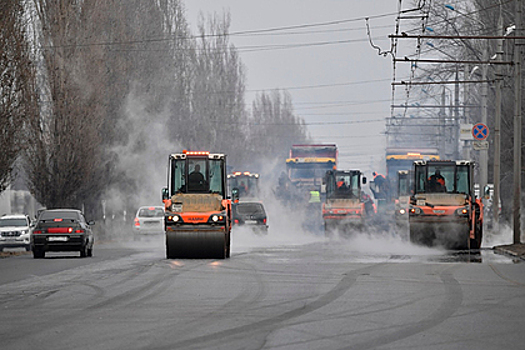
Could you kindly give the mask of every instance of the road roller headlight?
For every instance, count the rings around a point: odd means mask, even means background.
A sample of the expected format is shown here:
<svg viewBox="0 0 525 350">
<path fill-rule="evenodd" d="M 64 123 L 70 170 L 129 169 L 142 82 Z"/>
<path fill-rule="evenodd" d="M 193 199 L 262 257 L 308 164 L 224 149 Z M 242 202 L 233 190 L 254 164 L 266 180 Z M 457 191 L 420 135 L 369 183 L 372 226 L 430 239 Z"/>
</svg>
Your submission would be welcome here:
<svg viewBox="0 0 525 350">
<path fill-rule="evenodd" d="M 409 215 L 419 215 L 423 212 L 422 211 L 420 208 L 416 207 L 410 207 L 409 211 Z"/>
<path fill-rule="evenodd" d="M 176 215 L 168 215 L 170 216 L 166 216 L 166 224 L 171 224 L 182 223 L 182 220 L 180 216 Z"/>
<path fill-rule="evenodd" d="M 216 224 L 220 224 L 224 223 L 225 219 L 225 216 L 223 215 L 218 214 L 214 214 L 210 216 L 209 222 Z"/>
<path fill-rule="evenodd" d="M 467 207 L 464 207 L 456 209 L 455 214 L 459 216 L 468 216 L 469 214 L 469 208 Z"/>
</svg>

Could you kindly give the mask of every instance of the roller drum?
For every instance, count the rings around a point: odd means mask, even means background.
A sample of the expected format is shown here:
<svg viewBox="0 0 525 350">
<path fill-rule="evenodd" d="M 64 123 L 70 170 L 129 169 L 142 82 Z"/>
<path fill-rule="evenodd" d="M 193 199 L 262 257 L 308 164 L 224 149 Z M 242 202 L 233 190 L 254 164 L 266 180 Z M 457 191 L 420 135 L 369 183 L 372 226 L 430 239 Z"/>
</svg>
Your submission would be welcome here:
<svg viewBox="0 0 525 350">
<path fill-rule="evenodd" d="M 181 258 L 207 258 L 224 259 L 226 256 L 226 245 L 227 243 L 225 231 L 168 231 L 166 234 L 166 254 L 168 259 Z"/>
</svg>

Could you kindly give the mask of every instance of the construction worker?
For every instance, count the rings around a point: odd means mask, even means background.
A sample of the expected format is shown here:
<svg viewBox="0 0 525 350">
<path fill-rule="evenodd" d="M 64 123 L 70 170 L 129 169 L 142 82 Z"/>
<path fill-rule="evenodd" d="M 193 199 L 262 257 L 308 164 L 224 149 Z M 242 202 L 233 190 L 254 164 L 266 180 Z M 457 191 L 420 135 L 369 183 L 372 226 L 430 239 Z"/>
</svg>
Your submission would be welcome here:
<svg viewBox="0 0 525 350">
<path fill-rule="evenodd" d="M 439 169 L 436 169 L 435 173 L 429 177 L 428 181 L 429 187 L 429 191 L 432 192 L 446 192 L 445 178 L 442 176 Z"/>
<path fill-rule="evenodd" d="M 248 188 L 244 181 L 241 181 L 239 188 L 239 195 L 242 196 L 246 196 L 248 193 Z"/>
<path fill-rule="evenodd" d="M 384 175 L 374 172 L 372 173 L 374 180 L 373 180 L 377 187 L 381 188 L 384 183 L 386 182 L 386 178 Z"/>
<path fill-rule="evenodd" d="M 321 201 L 320 199 L 320 195 L 319 191 L 314 188 L 311 191 L 310 189 L 310 194 L 309 203 L 320 203 Z"/>
<path fill-rule="evenodd" d="M 190 190 L 204 190 L 205 188 L 205 180 L 204 176 L 200 171 L 200 164 L 195 164 L 193 172 L 190 173 L 188 177 L 189 187 Z"/>
<path fill-rule="evenodd" d="M 365 209 L 366 213 L 368 216 L 372 216 L 377 213 L 377 209 L 374 202 L 370 196 L 363 191 L 361 191 L 362 200 L 365 206 Z"/>
<path fill-rule="evenodd" d="M 338 189 L 343 190 L 345 190 L 347 187 L 347 185 L 346 185 L 344 177 L 340 177 L 336 184 Z"/>
<path fill-rule="evenodd" d="M 372 187 L 371 185 L 371 190 L 375 198 L 377 199 L 379 198 L 386 199 L 387 194 L 387 190 L 386 186 L 387 184 L 385 176 L 374 171 L 372 174 L 373 176 L 373 180 L 374 186 Z"/>
</svg>

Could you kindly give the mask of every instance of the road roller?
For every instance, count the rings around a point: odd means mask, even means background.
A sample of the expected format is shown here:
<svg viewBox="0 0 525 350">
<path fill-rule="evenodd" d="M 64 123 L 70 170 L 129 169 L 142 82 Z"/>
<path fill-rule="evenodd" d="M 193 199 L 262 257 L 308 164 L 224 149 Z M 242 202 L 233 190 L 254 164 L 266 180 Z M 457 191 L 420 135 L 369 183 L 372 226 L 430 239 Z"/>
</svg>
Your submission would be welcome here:
<svg viewBox="0 0 525 350">
<path fill-rule="evenodd" d="M 230 257 L 231 225 L 231 201 L 227 195 L 226 174 L 226 155 L 217 153 L 189 151 L 185 150 L 181 153 L 171 154 L 169 158 L 167 187 L 162 189 L 162 198 L 165 208 L 166 257 L 170 259 L 181 258 L 205 258 L 222 259 Z"/>
<path fill-rule="evenodd" d="M 415 243 L 431 246 L 441 246 L 447 249 L 479 249 L 482 241 L 483 219 L 483 205 L 480 199 L 475 197 L 474 184 L 474 162 L 467 160 L 450 161 L 440 160 L 419 160 L 414 162 L 412 190 L 409 207 L 409 230 L 410 240 Z"/>
</svg>

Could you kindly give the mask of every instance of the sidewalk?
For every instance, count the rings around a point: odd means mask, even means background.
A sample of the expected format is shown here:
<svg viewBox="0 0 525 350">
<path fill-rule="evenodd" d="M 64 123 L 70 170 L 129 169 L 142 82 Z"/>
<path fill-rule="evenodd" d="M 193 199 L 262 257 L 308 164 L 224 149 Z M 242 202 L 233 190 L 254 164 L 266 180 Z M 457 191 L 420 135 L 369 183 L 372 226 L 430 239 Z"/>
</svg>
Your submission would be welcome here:
<svg viewBox="0 0 525 350">
<path fill-rule="evenodd" d="M 513 244 L 511 245 L 507 245 L 495 246 L 494 248 L 494 252 L 496 253 L 508 255 L 525 260 L 525 244 Z"/>
</svg>

